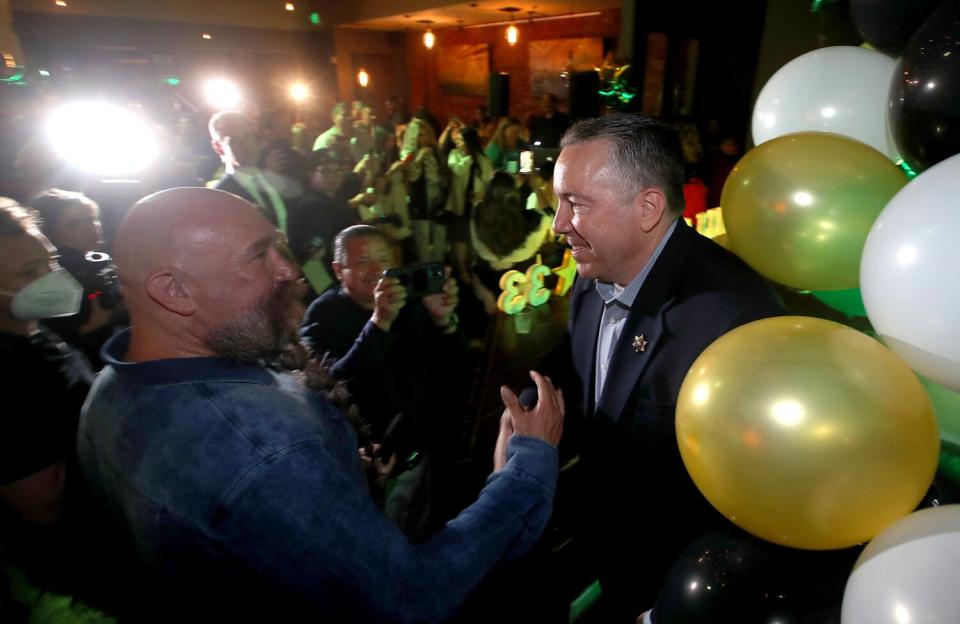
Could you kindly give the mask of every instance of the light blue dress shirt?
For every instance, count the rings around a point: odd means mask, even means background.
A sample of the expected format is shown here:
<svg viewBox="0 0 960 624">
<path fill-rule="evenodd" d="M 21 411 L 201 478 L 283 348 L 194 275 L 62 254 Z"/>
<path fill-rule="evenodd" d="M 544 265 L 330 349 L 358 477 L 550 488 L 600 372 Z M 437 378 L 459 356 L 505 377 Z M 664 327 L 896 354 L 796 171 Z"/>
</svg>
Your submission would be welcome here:
<svg viewBox="0 0 960 624">
<path fill-rule="evenodd" d="M 604 301 L 604 307 L 598 332 L 595 373 L 595 391 L 594 396 L 595 406 L 599 404 L 613 352 L 620 339 L 623 327 L 633 303 L 642 286 L 676 227 L 676 220 L 667 231 L 642 269 L 626 286 L 598 281 L 594 284 L 596 291 Z"/>
</svg>

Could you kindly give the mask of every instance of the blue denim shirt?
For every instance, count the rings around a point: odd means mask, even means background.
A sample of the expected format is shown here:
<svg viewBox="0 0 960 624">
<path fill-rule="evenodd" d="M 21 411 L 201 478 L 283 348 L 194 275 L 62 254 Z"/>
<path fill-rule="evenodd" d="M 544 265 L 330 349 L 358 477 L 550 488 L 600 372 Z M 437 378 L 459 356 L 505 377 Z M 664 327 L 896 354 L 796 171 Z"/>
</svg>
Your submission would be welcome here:
<svg viewBox="0 0 960 624">
<path fill-rule="evenodd" d="M 367 494 L 355 434 L 339 411 L 290 375 L 213 357 L 200 357 L 123 363 L 129 335 L 120 334 L 107 343 L 103 353 L 107 365 L 99 376 L 83 409 L 78 439 L 81 469 L 95 496 L 122 522 L 140 558 L 168 576 L 192 579 L 245 578 L 248 587 L 281 596 L 317 614 L 359 621 L 433 621 L 451 614 L 496 562 L 522 554 L 534 544 L 550 515 L 558 468 L 557 450 L 541 440 L 515 435 L 509 442 L 507 467 L 490 476 L 478 499 L 428 541 L 414 545 L 380 513 Z"/>
</svg>

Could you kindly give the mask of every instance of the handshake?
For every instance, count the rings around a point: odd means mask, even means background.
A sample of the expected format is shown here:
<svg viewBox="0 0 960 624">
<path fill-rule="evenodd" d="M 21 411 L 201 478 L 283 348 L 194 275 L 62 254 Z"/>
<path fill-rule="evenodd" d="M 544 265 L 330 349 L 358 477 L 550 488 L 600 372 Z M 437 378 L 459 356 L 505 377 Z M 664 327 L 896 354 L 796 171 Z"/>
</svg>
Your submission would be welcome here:
<svg viewBox="0 0 960 624">
<path fill-rule="evenodd" d="M 519 397 L 506 386 L 501 386 L 501 395 L 505 408 L 501 417 L 499 434 L 494 453 L 494 470 L 499 471 L 507 462 L 507 443 L 514 434 L 538 438 L 557 448 L 562 435 L 565 408 L 562 391 L 554 388 L 551 380 L 534 371 L 530 371 L 530 375 L 535 384 L 536 392 L 531 388 L 526 389 Z"/>
</svg>

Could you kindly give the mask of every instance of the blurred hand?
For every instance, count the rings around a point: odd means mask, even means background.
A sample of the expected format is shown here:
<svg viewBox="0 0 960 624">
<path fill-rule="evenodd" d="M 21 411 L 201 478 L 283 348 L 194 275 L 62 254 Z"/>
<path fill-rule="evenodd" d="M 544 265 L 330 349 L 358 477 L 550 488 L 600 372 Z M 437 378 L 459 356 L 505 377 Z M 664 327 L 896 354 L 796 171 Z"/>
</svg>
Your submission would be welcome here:
<svg viewBox="0 0 960 624">
<path fill-rule="evenodd" d="M 286 170 L 289 167 L 290 161 L 289 155 L 285 151 L 278 149 L 273 149 L 268 154 L 264 164 L 264 170 L 279 174 Z"/>
<path fill-rule="evenodd" d="M 389 331 L 392 324 L 405 304 L 407 292 L 405 287 L 395 278 L 384 277 L 380 279 L 374 291 L 374 309 L 371 319 L 379 328 L 385 331 Z"/>
<path fill-rule="evenodd" d="M 513 427 L 513 433 L 538 438 L 555 447 L 559 444 L 563 431 L 564 402 L 562 392 L 554 388 L 550 380 L 542 376 L 535 371 L 530 371 L 530 375 L 537 387 L 538 393 L 538 401 L 532 410 L 525 410 L 519 403 L 518 397 L 506 386 L 501 386 L 501 397 L 505 406 L 504 416 L 509 414 Z"/>
<path fill-rule="evenodd" d="M 360 193 L 359 193 L 347 202 L 353 205 L 361 204 L 369 206 L 376 203 L 377 197 L 376 193 L 365 191 Z"/>
<path fill-rule="evenodd" d="M 424 306 L 431 316 L 435 324 L 439 327 L 445 327 L 449 324 L 449 320 L 457 305 L 458 301 L 458 286 L 455 280 L 450 276 L 451 272 L 451 268 L 446 266 L 445 271 L 446 279 L 443 285 L 443 292 L 439 294 L 424 296 L 422 300 Z"/>
<path fill-rule="evenodd" d="M 385 463 L 379 458 L 375 457 L 381 445 L 374 443 L 372 447 L 373 458 L 366 448 L 362 447 L 358 449 L 361 461 L 367 472 L 381 482 L 385 480 L 390 476 L 397 464 L 397 457 L 396 453 L 391 454 L 389 460 Z"/>
<path fill-rule="evenodd" d="M 396 160 L 388 169 L 385 175 L 389 175 L 405 167 L 409 164 L 409 160 Z"/>
</svg>

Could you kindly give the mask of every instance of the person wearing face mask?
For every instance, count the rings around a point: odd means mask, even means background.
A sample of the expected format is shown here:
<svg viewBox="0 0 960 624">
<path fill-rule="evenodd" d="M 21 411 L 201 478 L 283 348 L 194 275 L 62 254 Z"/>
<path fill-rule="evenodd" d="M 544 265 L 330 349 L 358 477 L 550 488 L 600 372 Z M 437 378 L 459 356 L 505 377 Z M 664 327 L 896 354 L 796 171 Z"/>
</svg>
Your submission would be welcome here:
<svg viewBox="0 0 960 624">
<path fill-rule="evenodd" d="M 84 357 L 64 343 L 41 323 L 42 319 L 65 316 L 78 313 L 83 288 L 69 273 L 56 264 L 56 250 L 40 231 L 32 214 L 9 199 L 0 198 L 0 357 L 5 395 L 21 397 L 27 407 L 14 407 L 12 400 L 0 419 L 0 522 L 5 534 L 31 526 L 54 524 L 63 508 L 68 458 L 72 455 L 79 412 L 93 379 L 93 371 Z"/>
<path fill-rule="evenodd" d="M 115 267 L 110 256 L 105 252 L 99 206 L 83 193 L 52 188 L 44 191 L 30 200 L 29 205 L 40 216 L 39 227 L 60 253 L 59 264 L 80 282 L 84 289 L 80 310 L 77 314 L 48 320 L 46 325 L 69 344 L 80 350 L 96 369 L 103 367 L 98 351 L 118 326 L 126 324 L 127 318 L 116 281 Z"/>
</svg>

